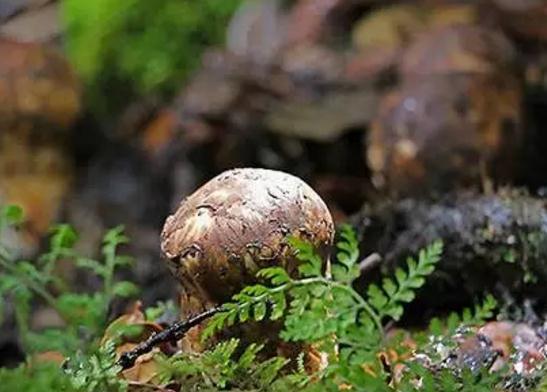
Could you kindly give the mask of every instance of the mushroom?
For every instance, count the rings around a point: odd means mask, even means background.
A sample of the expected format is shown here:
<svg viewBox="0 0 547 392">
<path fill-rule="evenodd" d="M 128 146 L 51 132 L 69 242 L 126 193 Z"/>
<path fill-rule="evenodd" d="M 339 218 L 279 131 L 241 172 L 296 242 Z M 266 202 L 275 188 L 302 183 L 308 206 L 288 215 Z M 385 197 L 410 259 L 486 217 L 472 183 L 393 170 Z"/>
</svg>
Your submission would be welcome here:
<svg viewBox="0 0 547 392">
<path fill-rule="evenodd" d="M 388 190 L 397 196 L 429 195 L 456 189 L 482 187 L 486 189 L 512 182 L 516 176 L 518 159 L 523 138 L 521 105 L 522 91 L 517 70 L 514 66 L 514 51 L 509 41 L 500 33 L 479 26 L 462 24 L 438 28 L 416 40 L 404 53 L 400 68 L 401 84 L 383 97 L 367 138 L 366 154 L 375 185 Z"/>
<path fill-rule="evenodd" d="M 44 45 L 20 42 L 0 37 L 0 51 L 2 55 L 0 63 L 0 127 L 4 130 L 16 131 L 20 134 L 37 128 L 41 131 L 47 130 L 51 133 L 57 133 L 70 127 L 74 121 L 80 109 L 80 86 L 74 71 L 64 56 L 56 50 Z"/>
<path fill-rule="evenodd" d="M 181 306 L 183 318 L 224 303 L 247 284 L 256 282 L 255 274 L 259 269 L 271 266 L 284 266 L 292 275 L 296 273 L 296 261 L 286 241 L 287 237 L 292 235 L 310 242 L 324 253 L 333 241 L 334 227 L 331 215 L 325 204 L 312 188 L 295 176 L 278 171 L 262 169 L 245 168 L 226 171 L 208 182 L 191 195 L 182 201 L 176 213 L 167 218 L 161 236 L 161 247 L 170 269 L 182 287 Z"/>
<path fill-rule="evenodd" d="M 368 136 L 367 157 L 377 187 L 385 188 L 395 196 L 433 195 L 445 191 L 466 188 L 477 188 L 491 182 L 495 185 L 505 185 L 514 179 L 519 148 L 522 138 L 520 123 L 520 92 L 518 84 L 510 79 L 491 76 L 454 74 L 456 75 L 437 75 L 404 82 L 399 89 L 383 98 L 379 111 Z"/>
<path fill-rule="evenodd" d="M 19 205 L 24 209 L 27 220 L 21 235 L 20 251 L 25 255 L 31 254 L 38 246 L 41 238 L 46 232 L 61 210 L 61 204 L 69 189 L 72 176 L 72 164 L 67 150 L 70 136 L 69 129 L 76 119 L 80 106 L 80 85 L 69 63 L 60 52 L 45 45 L 26 43 L 0 38 L 0 122 L 0 204 L 11 203 Z"/>
<path fill-rule="evenodd" d="M 539 47 L 547 41 L 547 25 L 545 21 L 547 17 L 547 3 L 543 0 L 522 0 L 518 1 L 504 0 L 489 0 L 485 5 L 485 12 L 496 15 L 502 27 L 517 38 L 537 42 Z"/>
</svg>

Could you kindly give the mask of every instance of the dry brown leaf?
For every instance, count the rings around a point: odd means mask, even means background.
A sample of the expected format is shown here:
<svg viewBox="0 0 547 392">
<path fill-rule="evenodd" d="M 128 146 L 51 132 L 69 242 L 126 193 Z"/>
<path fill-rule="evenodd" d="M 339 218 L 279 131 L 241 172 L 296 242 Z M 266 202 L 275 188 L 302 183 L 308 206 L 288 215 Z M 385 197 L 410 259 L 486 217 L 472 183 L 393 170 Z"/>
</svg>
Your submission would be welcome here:
<svg viewBox="0 0 547 392">
<path fill-rule="evenodd" d="M 149 353 L 143 355 L 138 358 L 133 367 L 122 371 L 123 378 L 129 381 L 139 384 L 147 384 L 151 383 L 154 384 L 158 382 L 158 374 L 160 370 L 160 367 L 153 357 L 161 351 L 157 347 Z M 128 351 L 135 347 L 135 344 L 126 344 L 120 347 L 120 352 Z"/>
<path fill-rule="evenodd" d="M 46 351 L 48 352 L 39 353 L 32 356 L 31 363 L 54 363 L 60 365 L 64 363 L 66 359 L 64 355 L 62 353 L 55 351 Z"/>
<path fill-rule="evenodd" d="M 177 119 L 175 113 L 169 110 L 164 110 L 160 112 L 144 130 L 141 137 L 141 144 L 145 152 L 152 156 L 155 155 L 172 142 L 175 135 L 176 125 Z"/>
<path fill-rule="evenodd" d="M 140 301 L 136 301 L 129 309 L 127 313 L 119 317 L 111 323 L 106 329 L 101 342 L 104 343 L 109 340 L 115 339 L 119 337 L 117 333 L 120 327 L 134 325 L 142 327 L 141 333 L 136 336 L 129 336 L 131 337 L 124 336 L 121 344 L 138 343 L 144 340 L 154 333 L 162 331 L 163 329 L 160 325 L 152 322 L 146 321 L 145 317 L 141 310 L 142 304 Z M 120 352 L 119 347 L 116 352 Z"/>
<path fill-rule="evenodd" d="M 140 301 L 136 301 L 128 310 L 127 313 L 114 320 L 107 328 L 102 339 L 102 343 L 115 339 L 119 340 L 119 335 L 117 332 L 122 326 L 138 326 L 142 327 L 142 331 L 136 336 L 123 336 L 122 341 L 117 344 L 116 348 L 116 352 L 118 356 L 133 349 L 140 343 L 148 338 L 153 334 L 162 331 L 162 327 L 155 323 L 146 321 L 144 315 L 141 310 L 142 305 Z M 153 357 L 162 351 L 160 347 L 155 347 L 152 351 L 137 358 L 134 366 L 121 372 L 121 376 L 125 379 L 134 383 L 135 386 L 148 384 L 157 382 L 157 377 L 159 370 L 159 366 Z"/>
</svg>

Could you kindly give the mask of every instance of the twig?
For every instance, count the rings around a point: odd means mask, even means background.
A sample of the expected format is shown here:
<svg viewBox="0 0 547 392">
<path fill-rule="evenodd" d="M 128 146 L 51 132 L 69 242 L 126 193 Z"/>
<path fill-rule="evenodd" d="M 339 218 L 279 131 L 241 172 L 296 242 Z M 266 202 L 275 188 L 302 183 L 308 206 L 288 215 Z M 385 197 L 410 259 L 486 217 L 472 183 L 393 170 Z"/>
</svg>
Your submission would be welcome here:
<svg viewBox="0 0 547 392">
<path fill-rule="evenodd" d="M 382 261 L 382 257 L 377 253 L 372 253 L 364 259 L 359 263 L 359 268 L 361 273 L 367 272 L 374 268 Z"/>
<path fill-rule="evenodd" d="M 130 351 L 122 353 L 118 361 L 118 365 L 125 369 L 133 367 L 138 357 L 151 351 L 155 346 L 168 341 L 176 341 L 183 337 L 189 330 L 222 310 L 222 307 L 215 307 L 184 321 L 180 321 L 172 325 L 168 328 L 151 336 L 146 340 Z"/>
</svg>

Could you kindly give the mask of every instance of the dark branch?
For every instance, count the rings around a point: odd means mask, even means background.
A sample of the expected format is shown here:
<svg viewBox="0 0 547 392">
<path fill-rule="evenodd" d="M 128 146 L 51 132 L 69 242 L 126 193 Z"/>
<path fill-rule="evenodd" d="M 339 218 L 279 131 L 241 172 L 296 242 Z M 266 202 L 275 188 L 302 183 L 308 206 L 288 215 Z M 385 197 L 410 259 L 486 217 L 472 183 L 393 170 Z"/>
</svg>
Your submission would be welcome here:
<svg viewBox="0 0 547 392">
<path fill-rule="evenodd" d="M 134 365 L 138 357 L 151 351 L 156 346 L 162 343 L 170 341 L 175 341 L 180 339 L 192 328 L 221 311 L 221 307 L 216 307 L 199 314 L 187 320 L 178 322 L 172 325 L 168 328 L 158 333 L 155 333 L 146 340 L 130 351 L 123 353 L 118 360 L 118 364 L 124 369 L 128 369 Z"/>
</svg>

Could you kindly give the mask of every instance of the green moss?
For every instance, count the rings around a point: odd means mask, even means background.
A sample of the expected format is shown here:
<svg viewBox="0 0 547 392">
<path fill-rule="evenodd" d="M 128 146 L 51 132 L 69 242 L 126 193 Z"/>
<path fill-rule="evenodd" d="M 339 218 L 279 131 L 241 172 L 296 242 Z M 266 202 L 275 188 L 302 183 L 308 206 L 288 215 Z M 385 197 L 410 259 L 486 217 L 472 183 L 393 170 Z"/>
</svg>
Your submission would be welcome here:
<svg viewBox="0 0 547 392">
<path fill-rule="evenodd" d="M 202 51 L 208 46 L 222 43 L 227 23 L 241 0 L 123 0 L 95 0 L 91 1 L 73 0 L 64 0 L 62 4 L 62 17 L 67 31 L 66 42 L 67 52 L 76 69 L 94 93 L 96 99 L 109 100 L 118 98 L 122 102 L 127 102 L 127 94 L 141 95 L 152 94 L 168 95 L 174 93 L 192 70 L 197 66 Z"/>
</svg>

